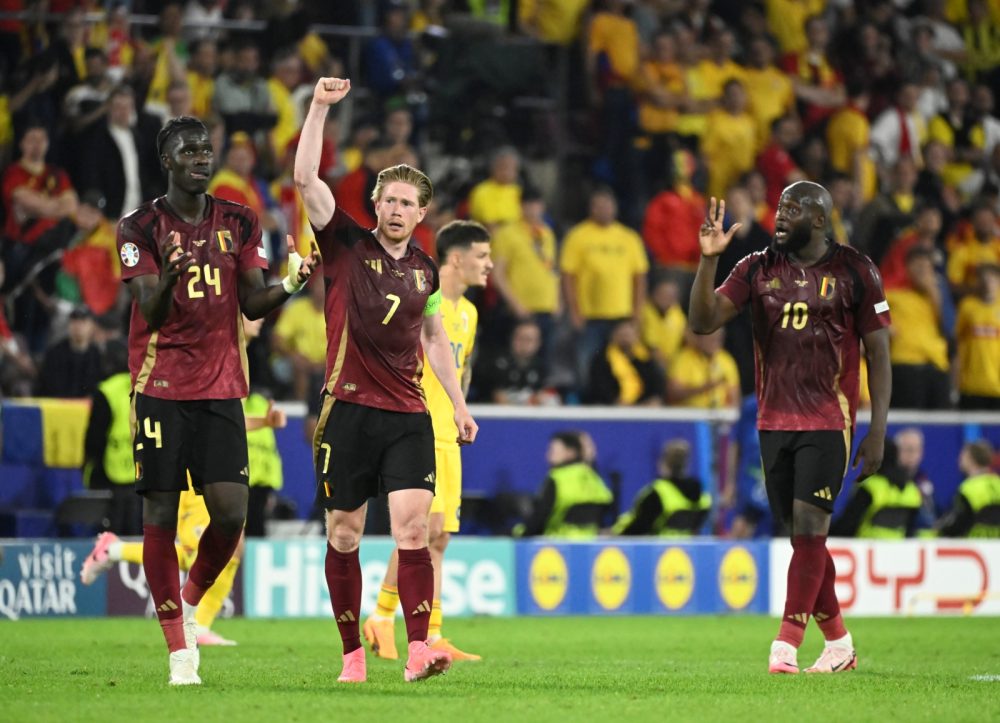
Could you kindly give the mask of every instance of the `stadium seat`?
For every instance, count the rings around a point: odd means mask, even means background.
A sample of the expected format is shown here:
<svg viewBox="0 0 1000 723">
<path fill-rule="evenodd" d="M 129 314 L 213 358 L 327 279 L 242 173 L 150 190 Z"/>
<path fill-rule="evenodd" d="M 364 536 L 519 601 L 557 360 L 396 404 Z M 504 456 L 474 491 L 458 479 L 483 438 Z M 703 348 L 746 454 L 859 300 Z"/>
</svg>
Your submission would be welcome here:
<svg viewBox="0 0 1000 723">
<path fill-rule="evenodd" d="M 111 492 L 107 490 L 82 491 L 68 497 L 59 504 L 56 510 L 55 521 L 59 537 L 89 537 L 109 528 L 110 524 L 109 516 L 111 499 Z"/>
</svg>

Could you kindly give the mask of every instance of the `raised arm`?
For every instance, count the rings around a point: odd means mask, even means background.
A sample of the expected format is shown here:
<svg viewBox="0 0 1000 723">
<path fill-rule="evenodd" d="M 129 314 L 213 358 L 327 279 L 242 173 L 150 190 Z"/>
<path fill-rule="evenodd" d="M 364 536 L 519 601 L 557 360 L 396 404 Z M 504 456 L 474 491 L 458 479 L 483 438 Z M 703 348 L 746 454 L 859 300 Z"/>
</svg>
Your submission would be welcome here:
<svg viewBox="0 0 1000 723">
<path fill-rule="evenodd" d="M 709 334 L 722 326 L 734 317 L 738 310 L 729 298 L 715 291 L 714 284 L 718 263 L 718 257 L 728 246 L 733 236 L 741 227 L 740 223 L 733 224 L 728 231 L 723 232 L 723 221 L 725 213 L 725 200 L 716 201 L 712 196 L 707 217 L 700 229 L 699 236 L 701 255 L 691 291 L 689 311 L 689 325 L 696 334 Z"/>
<path fill-rule="evenodd" d="M 310 222 L 318 229 L 324 228 L 332 218 L 335 208 L 334 196 L 329 186 L 319 178 L 318 172 L 322 149 L 324 124 L 330 106 L 335 104 L 344 98 L 350 90 L 350 80 L 335 78 L 320 78 L 315 87 L 313 98 L 304 122 L 295 158 L 294 173 L 294 182 L 303 200 Z"/>
</svg>

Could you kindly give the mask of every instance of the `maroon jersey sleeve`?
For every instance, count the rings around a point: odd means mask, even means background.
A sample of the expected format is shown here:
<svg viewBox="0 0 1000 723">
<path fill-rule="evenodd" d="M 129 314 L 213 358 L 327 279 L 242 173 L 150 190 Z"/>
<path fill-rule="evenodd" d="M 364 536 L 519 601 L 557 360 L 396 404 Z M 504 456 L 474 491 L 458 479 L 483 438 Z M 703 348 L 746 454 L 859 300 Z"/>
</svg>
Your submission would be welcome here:
<svg viewBox="0 0 1000 723">
<path fill-rule="evenodd" d="M 122 219 L 118 226 L 117 235 L 117 245 L 123 281 L 145 275 L 160 275 L 161 254 L 153 236 L 156 226 L 156 220 L 149 208 L 144 205 Z"/>
<path fill-rule="evenodd" d="M 858 307 L 855 311 L 855 327 L 858 335 L 862 337 L 871 332 L 889 326 L 891 322 L 888 303 L 886 299 L 880 274 L 874 263 L 866 257 L 862 257 L 863 261 L 858 266 L 857 271 L 861 279 L 862 291 Z"/>
<path fill-rule="evenodd" d="M 328 255 L 335 255 L 340 248 L 349 248 L 353 246 L 360 240 L 372 236 L 372 232 L 358 224 L 355 220 L 338 205 L 335 209 L 333 216 L 324 228 L 320 229 L 313 225 L 321 254 Z"/>
<path fill-rule="evenodd" d="M 243 234 L 239 240 L 240 248 L 238 259 L 239 270 L 242 271 L 253 268 L 269 269 L 269 265 L 266 253 L 262 243 L 262 233 L 257 215 L 254 211 L 248 208 L 245 213 L 242 226 Z"/>
<path fill-rule="evenodd" d="M 746 256 L 737 263 L 724 282 L 718 287 L 717 292 L 725 296 L 735 305 L 737 309 L 741 309 L 750 299 L 751 291 L 751 280 L 753 265 L 758 262 L 760 253 L 754 253 Z"/>
</svg>

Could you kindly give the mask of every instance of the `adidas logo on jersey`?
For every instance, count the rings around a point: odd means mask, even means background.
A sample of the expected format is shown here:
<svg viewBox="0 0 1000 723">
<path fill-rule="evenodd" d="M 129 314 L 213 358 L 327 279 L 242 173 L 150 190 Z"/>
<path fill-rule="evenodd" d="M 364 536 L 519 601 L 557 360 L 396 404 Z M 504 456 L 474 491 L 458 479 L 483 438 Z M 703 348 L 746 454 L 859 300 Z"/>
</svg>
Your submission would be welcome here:
<svg viewBox="0 0 1000 723">
<path fill-rule="evenodd" d="M 379 274 L 383 273 L 382 272 L 382 263 L 381 259 L 366 259 L 365 264 L 374 270 Z"/>
<path fill-rule="evenodd" d="M 435 484 L 436 475 L 435 472 L 430 473 L 424 477 L 424 481 L 430 484 Z"/>
<path fill-rule="evenodd" d="M 415 616 L 422 613 L 431 613 L 431 607 L 426 600 L 423 600 L 411 614 L 411 616 Z"/>
<path fill-rule="evenodd" d="M 832 501 L 833 497 L 831 491 L 829 487 L 824 487 L 824 488 L 815 492 L 814 496 L 825 500 Z"/>
<path fill-rule="evenodd" d="M 248 477 L 249 477 L 249 473 L 248 466 L 246 466 L 242 468 L 240 472 L 241 476 Z"/>
<path fill-rule="evenodd" d="M 356 618 L 351 610 L 347 610 L 343 614 L 337 618 L 337 623 L 348 623 L 355 622 Z"/>
</svg>

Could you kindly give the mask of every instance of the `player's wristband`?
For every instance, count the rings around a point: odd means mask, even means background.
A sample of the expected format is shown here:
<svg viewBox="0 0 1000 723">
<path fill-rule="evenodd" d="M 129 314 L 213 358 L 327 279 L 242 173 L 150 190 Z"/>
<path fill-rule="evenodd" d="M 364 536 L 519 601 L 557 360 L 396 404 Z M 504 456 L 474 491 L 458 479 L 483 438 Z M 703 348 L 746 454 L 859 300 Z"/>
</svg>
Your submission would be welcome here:
<svg viewBox="0 0 1000 723">
<path fill-rule="evenodd" d="M 304 283 L 298 280 L 300 269 L 303 261 L 301 256 L 297 252 L 293 251 L 289 253 L 287 266 L 288 274 L 280 281 L 284 291 L 290 295 L 297 293 L 304 285 Z"/>
</svg>

